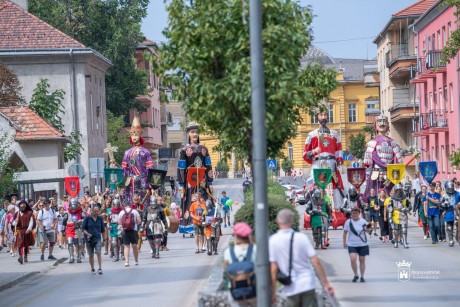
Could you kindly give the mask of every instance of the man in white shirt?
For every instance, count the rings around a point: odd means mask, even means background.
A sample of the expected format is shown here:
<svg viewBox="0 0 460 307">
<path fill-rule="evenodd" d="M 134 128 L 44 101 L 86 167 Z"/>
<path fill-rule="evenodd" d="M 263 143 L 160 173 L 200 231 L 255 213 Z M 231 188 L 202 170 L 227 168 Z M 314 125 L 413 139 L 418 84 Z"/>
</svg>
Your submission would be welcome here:
<svg viewBox="0 0 460 307">
<path fill-rule="evenodd" d="M 334 289 L 329 283 L 324 270 L 314 248 L 306 235 L 295 231 L 291 228 L 294 222 L 294 212 L 288 209 L 283 209 L 278 212 L 276 220 L 280 230 L 269 238 L 269 256 L 272 285 L 272 302 L 276 303 L 277 274 L 278 270 L 291 277 L 292 283 L 284 286 L 282 290 L 288 301 L 288 306 L 317 306 L 315 278 L 314 267 L 325 290 L 332 296 L 334 295 Z M 292 268 L 289 273 L 290 261 L 290 247 L 292 234 Z"/>
<path fill-rule="evenodd" d="M 357 271 L 357 258 L 359 254 L 359 266 L 361 275 L 360 282 L 365 282 L 364 276 L 365 268 L 365 256 L 369 255 L 369 247 L 367 242 L 367 238 L 365 232 L 371 233 L 373 227 L 364 219 L 360 217 L 360 210 L 358 207 L 354 207 L 351 212 L 351 218 L 346 221 L 344 225 L 343 242 L 344 248 L 348 248 L 350 259 L 352 269 L 354 273 L 354 277 L 351 281 L 356 282 L 359 278 Z"/>
<path fill-rule="evenodd" d="M 38 212 L 38 216 L 37 218 L 39 227 L 41 231 L 40 233 L 41 237 L 41 243 L 40 247 L 41 251 L 41 260 L 44 261 L 44 253 L 47 243 L 48 245 L 49 253 L 48 260 L 58 260 L 52 255 L 53 251 L 55 242 L 55 237 L 58 219 L 57 217 L 57 213 L 51 208 L 51 204 L 49 200 L 44 200 L 44 208 Z"/>
<path fill-rule="evenodd" d="M 138 241 L 138 229 L 141 224 L 141 219 L 140 215 L 138 211 L 130 207 L 130 203 L 125 203 L 125 207 L 119 214 L 118 219 L 121 224 L 122 222 L 122 218 L 125 213 L 134 215 L 134 230 L 129 230 L 123 229 L 122 239 L 122 243 L 124 247 L 125 267 L 129 267 L 129 255 L 130 245 L 131 245 L 135 262 L 135 265 L 138 265 L 138 249 L 137 245 Z"/>
<path fill-rule="evenodd" d="M 414 196 L 417 195 L 420 191 L 421 193 L 421 185 L 419 175 L 417 172 L 415 175 L 415 179 L 413 180 L 413 184 Z"/>
</svg>

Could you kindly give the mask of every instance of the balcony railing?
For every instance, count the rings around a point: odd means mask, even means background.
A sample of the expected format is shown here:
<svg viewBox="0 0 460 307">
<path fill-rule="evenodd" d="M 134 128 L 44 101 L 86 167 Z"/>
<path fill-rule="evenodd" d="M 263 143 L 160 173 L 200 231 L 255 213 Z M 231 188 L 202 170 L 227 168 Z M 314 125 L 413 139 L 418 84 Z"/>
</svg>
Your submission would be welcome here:
<svg viewBox="0 0 460 307">
<path fill-rule="evenodd" d="M 446 67 L 446 63 L 444 63 L 440 60 L 442 60 L 442 51 L 440 50 L 430 50 L 428 53 L 427 58 L 426 65 L 428 69 L 435 69 L 443 67 Z"/>
<path fill-rule="evenodd" d="M 420 119 L 420 129 L 422 130 L 426 130 L 432 128 L 448 128 L 447 110 L 436 109 L 431 111 L 427 113 L 422 113 Z"/>
<path fill-rule="evenodd" d="M 414 54 L 410 54 L 408 50 L 408 44 L 392 44 L 391 46 L 390 44 L 390 49 L 386 54 L 386 65 L 388 68 L 392 66 L 397 60 L 403 57 L 415 56 Z"/>
</svg>

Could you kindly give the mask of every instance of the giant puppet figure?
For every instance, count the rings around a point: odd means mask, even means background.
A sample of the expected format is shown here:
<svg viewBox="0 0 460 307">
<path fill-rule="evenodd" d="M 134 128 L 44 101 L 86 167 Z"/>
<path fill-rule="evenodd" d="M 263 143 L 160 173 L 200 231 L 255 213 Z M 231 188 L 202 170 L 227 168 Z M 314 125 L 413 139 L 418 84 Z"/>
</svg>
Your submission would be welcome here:
<svg viewBox="0 0 460 307">
<path fill-rule="evenodd" d="M 341 137 L 336 130 L 332 130 L 327 127 L 328 119 L 328 113 L 318 109 L 315 115 L 320 127 L 308 133 L 304 148 L 303 157 L 306 162 L 312 165 L 312 169 L 310 177 L 307 182 L 309 185 L 313 184 L 313 169 L 320 168 L 328 168 L 332 169 L 332 180 L 333 190 L 334 208 L 338 209 L 342 206 L 344 196 L 342 178 L 338 166 L 343 162 L 342 153 Z"/>
<path fill-rule="evenodd" d="M 150 193 L 151 186 L 148 181 L 148 170 L 153 168 L 154 164 L 150 152 L 146 148 L 142 147 L 144 140 L 142 137 L 142 133 L 143 129 L 140 125 L 139 118 L 135 116 L 132 123 L 132 126 L 130 130 L 130 142 L 133 146 L 129 149 L 125 151 L 122 164 L 123 176 L 126 179 L 125 184 L 126 188 L 123 197 L 123 204 L 130 203 L 128 204 L 133 204 L 133 198 L 137 193 L 140 197 L 145 207 L 149 202 L 149 198 L 145 196 Z"/>
<path fill-rule="evenodd" d="M 369 197 L 371 188 L 377 190 L 384 188 L 388 196 L 394 184 L 387 180 L 387 164 L 398 164 L 403 163 L 403 159 L 401 155 L 399 145 L 391 138 L 387 135 L 389 132 L 389 123 L 387 117 L 382 114 L 375 119 L 374 130 L 377 136 L 368 142 L 363 162 L 366 167 L 371 167 L 370 175 L 368 176 L 365 196 Z"/>
<path fill-rule="evenodd" d="M 188 211 L 192 202 L 191 199 L 193 194 L 198 192 L 206 201 L 213 193 L 212 189 L 213 175 L 211 161 L 207 147 L 200 144 L 198 130 L 200 126 L 195 123 L 190 123 L 186 130 L 188 137 L 188 144 L 187 144 L 181 148 L 178 164 L 177 173 L 177 178 L 182 194 L 181 208 L 184 219 L 182 224 L 189 224 L 189 213 Z M 203 180 L 197 184 L 189 181 L 203 176 Z M 196 177 L 190 175 L 194 175 L 196 173 Z M 201 175 L 199 170 L 199 169 L 201 169 Z"/>
</svg>

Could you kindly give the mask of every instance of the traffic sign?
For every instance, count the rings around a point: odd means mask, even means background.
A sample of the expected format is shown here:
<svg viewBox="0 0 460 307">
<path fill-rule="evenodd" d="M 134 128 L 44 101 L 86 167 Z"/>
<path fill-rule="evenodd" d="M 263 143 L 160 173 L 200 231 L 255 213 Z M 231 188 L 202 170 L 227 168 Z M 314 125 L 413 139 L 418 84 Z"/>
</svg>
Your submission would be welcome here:
<svg viewBox="0 0 460 307">
<path fill-rule="evenodd" d="M 277 160 L 275 159 L 267 159 L 266 161 L 267 169 L 272 170 L 276 170 L 277 168 Z"/>
</svg>

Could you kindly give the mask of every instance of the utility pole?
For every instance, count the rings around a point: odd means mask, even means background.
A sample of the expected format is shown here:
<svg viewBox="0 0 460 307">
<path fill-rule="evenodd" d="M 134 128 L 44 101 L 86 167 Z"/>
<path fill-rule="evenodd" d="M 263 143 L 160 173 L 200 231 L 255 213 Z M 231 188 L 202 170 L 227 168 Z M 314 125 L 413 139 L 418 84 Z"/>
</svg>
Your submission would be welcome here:
<svg viewBox="0 0 460 307">
<path fill-rule="evenodd" d="M 251 89 L 252 138 L 253 142 L 252 160 L 254 173 L 254 204 L 255 230 L 257 246 L 256 265 L 257 287 L 257 307 L 264 307 L 271 306 L 271 289 L 270 274 L 268 256 L 268 214 L 267 191 L 267 179 L 266 160 L 267 152 L 265 118 L 266 113 L 265 100 L 264 74 L 262 40 L 262 21 L 261 0 L 250 0 L 250 48 L 251 70 Z"/>
</svg>

